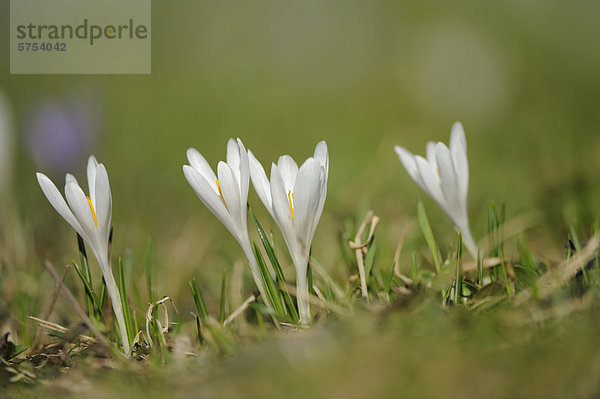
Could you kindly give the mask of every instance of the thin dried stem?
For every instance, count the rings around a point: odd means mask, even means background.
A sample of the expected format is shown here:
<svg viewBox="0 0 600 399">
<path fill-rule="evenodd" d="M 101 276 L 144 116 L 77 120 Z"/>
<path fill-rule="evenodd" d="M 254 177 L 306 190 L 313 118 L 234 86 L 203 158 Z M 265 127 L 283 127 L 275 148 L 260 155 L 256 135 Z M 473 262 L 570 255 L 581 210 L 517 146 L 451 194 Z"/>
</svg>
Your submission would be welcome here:
<svg viewBox="0 0 600 399">
<path fill-rule="evenodd" d="M 63 285 L 66 274 L 71 265 L 67 264 L 60 279 L 61 280 L 57 280 L 57 285 L 51 301 L 49 306 L 43 318 L 44 320 L 48 320 L 52 313 L 57 300 L 59 294 Z M 40 324 L 37 330 L 32 344 L 30 349 L 30 353 L 34 353 L 37 349 L 39 341 L 41 335 L 41 331 L 42 325 Z M 29 317 L 35 320 L 41 320 L 31 316 Z"/>
<path fill-rule="evenodd" d="M 368 300 L 368 290 L 366 280 L 366 273 L 364 261 L 364 258 L 367 252 L 368 247 L 373 238 L 375 230 L 380 219 L 370 209 L 366 215 L 359 228 L 355 237 L 354 241 L 350 242 L 349 243 L 350 248 L 355 250 L 356 255 L 357 265 L 359 272 L 361 289 L 361 293 L 364 298 Z M 370 226 L 369 233 L 367 239 L 363 242 L 361 242 L 361 237 L 369 224 Z"/>
<path fill-rule="evenodd" d="M 123 354 L 114 348 L 106 338 L 94 324 L 79 305 L 76 299 L 68 288 L 63 284 L 61 287 L 62 292 L 65 297 L 72 305 L 76 312 L 81 318 L 86 325 L 94 334 L 99 343 L 112 353 L 115 358 L 119 359 L 123 359 Z M 44 264 L 57 282 L 60 281 L 60 277 L 51 262 L 45 260 Z"/>
<path fill-rule="evenodd" d="M 555 268 L 549 271 L 540 277 L 538 281 L 538 289 L 537 296 L 541 299 L 547 298 L 558 289 L 562 286 L 579 270 L 585 267 L 597 255 L 600 244 L 600 236 L 597 234 L 591 238 L 586 246 L 572 257 L 563 261 Z M 531 289 L 527 289 L 519 293 L 514 299 L 514 304 L 519 305 L 525 303 L 532 295 Z"/>
<path fill-rule="evenodd" d="M 35 317 L 36 316 L 29 316 L 29 320 L 30 319 L 38 323 L 38 330 L 44 328 L 48 330 L 57 332 L 65 334 L 69 332 L 68 328 L 53 322 Z M 97 343 L 96 339 L 87 335 L 79 334 L 78 337 L 83 341 L 90 343 Z"/>
<path fill-rule="evenodd" d="M 247 309 L 250 305 L 252 303 L 258 298 L 253 294 L 243 302 L 243 304 L 239 307 L 227 317 L 227 319 L 223 322 L 223 326 L 226 326 L 232 322 Z"/>
</svg>

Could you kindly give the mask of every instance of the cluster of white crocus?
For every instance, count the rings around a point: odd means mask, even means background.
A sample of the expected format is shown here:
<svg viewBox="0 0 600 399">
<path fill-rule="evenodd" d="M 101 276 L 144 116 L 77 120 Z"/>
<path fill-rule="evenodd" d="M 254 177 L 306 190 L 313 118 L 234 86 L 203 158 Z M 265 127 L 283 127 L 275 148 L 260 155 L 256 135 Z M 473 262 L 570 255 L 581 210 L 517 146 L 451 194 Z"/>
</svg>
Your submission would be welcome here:
<svg viewBox="0 0 600 399">
<path fill-rule="evenodd" d="M 406 170 L 413 180 L 431 197 L 436 201 L 453 222 L 458 231 L 462 233 L 463 242 L 472 256 L 476 259 L 478 250 L 470 230 L 467 209 L 467 200 L 469 177 L 466 140 L 463 126 L 459 121 L 452 126 L 449 149 L 445 144 L 429 142 L 426 147 L 427 159 L 420 156 L 416 156 L 402 147 L 396 145 L 394 148 Z"/>
<path fill-rule="evenodd" d="M 183 167 L 185 177 L 200 199 L 215 216 L 219 219 L 238 241 L 248 259 L 254 279 L 265 301 L 269 305 L 259 267 L 250 242 L 247 226 L 247 207 L 249 175 L 260 198 L 274 218 L 284 237 L 297 273 L 297 297 L 301 324 L 309 324 L 311 320 L 308 296 L 309 289 L 308 284 L 307 271 L 311 242 L 323 209 L 327 190 L 328 158 L 327 147 L 324 142 L 318 143 L 314 157 L 310 158 L 299 168 L 290 156 L 281 156 L 279 163 L 272 166 L 270 183 L 263 168 L 250 151 L 246 150 L 240 139 L 228 141 L 227 162 L 218 162 L 218 178 L 214 173 L 202 155 L 194 149 L 188 149 L 187 156 L 190 164 Z"/>
<path fill-rule="evenodd" d="M 254 187 L 259 197 L 275 221 L 281 231 L 289 251 L 296 270 L 297 296 L 300 323 L 305 325 L 311 322 L 309 302 L 309 291 L 307 271 L 311 245 L 315 231 L 322 213 L 327 192 L 327 184 L 329 164 L 327 144 L 323 141 L 316 145 L 313 157 L 308 158 L 299 168 L 294 160 L 286 155 L 280 157 L 277 164 L 272 163 L 269 182 L 262 166 L 249 150 L 250 174 Z"/>
<path fill-rule="evenodd" d="M 88 159 L 87 173 L 89 196 L 85 194 L 74 176 L 70 174 L 66 174 L 65 194 L 66 202 L 54 183 L 45 175 L 41 173 L 36 174 L 41 188 L 50 203 L 55 209 L 74 229 L 90 247 L 100 266 L 120 332 L 124 353 L 129 354 L 130 348 L 119 290 L 111 270 L 109 254 L 109 238 L 111 226 L 112 208 L 112 198 L 108 175 L 104 165 L 98 163 L 93 155 Z"/>
<path fill-rule="evenodd" d="M 189 148 L 187 154 L 189 165 L 183 165 L 183 172 L 188 182 L 199 198 L 205 205 L 231 233 L 240 245 L 249 262 L 252 274 L 256 284 L 265 302 L 270 306 L 269 297 L 266 292 L 259 266 L 252 248 L 247 226 L 247 205 L 249 186 L 249 171 L 248 154 L 240 139 L 235 140 L 229 139 L 227 146 L 227 162 L 222 161 L 218 163 L 216 176 L 206 159 L 195 149 Z"/>
<path fill-rule="evenodd" d="M 218 163 L 216 176 L 206 159 L 192 147 L 186 152 L 189 164 L 183 166 L 184 176 L 199 198 L 237 240 L 248 260 L 254 280 L 266 304 L 272 308 L 248 232 L 247 219 L 248 192 L 250 178 L 259 197 L 281 231 L 296 271 L 297 299 L 301 325 L 308 325 L 311 321 L 309 302 L 308 267 L 312 242 L 326 200 L 329 162 L 328 148 L 324 141 L 317 144 L 313 155 L 299 167 L 289 155 L 281 156 L 277 163 L 272 163 L 269 180 L 262 165 L 240 140 L 229 139 L 227 146 L 227 161 Z M 111 270 L 108 250 L 112 208 L 112 199 L 106 168 L 92 156 L 88 163 L 89 196 L 85 195 L 74 176 L 67 174 L 65 190 L 66 202 L 50 179 L 41 173 L 36 173 L 39 183 L 44 193 L 54 208 L 77 232 L 91 248 L 102 270 L 122 338 L 124 352 L 130 353 L 119 292 Z M 427 159 L 414 155 L 402 147 L 395 146 L 395 150 L 411 178 L 441 206 L 461 233 L 466 247 L 475 258 L 477 253 L 477 246 L 470 232 L 467 210 L 467 199 L 469 175 L 465 135 L 462 125 L 458 122 L 453 125 L 449 147 L 440 142 L 427 144 Z"/>
</svg>

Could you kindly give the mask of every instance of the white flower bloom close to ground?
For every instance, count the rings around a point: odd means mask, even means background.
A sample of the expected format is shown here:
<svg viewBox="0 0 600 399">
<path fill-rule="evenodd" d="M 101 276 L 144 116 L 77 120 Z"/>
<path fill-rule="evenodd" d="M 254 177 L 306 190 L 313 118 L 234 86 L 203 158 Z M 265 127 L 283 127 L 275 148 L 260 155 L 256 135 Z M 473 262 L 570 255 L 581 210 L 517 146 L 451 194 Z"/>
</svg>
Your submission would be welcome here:
<svg viewBox="0 0 600 399">
<path fill-rule="evenodd" d="M 323 210 L 327 192 L 327 184 L 329 164 L 329 157 L 326 143 L 322 141 L 316 145 L 313 157 L 308 158 L 299 168 L 293 159 L 286 155 L 280 157 L 277 164 L 272 163 L 270 181 L 267 177 L 263 167 L 249 150 L 250 173 L 253 185 L 259 197 L 275 221 L 281 231 L 289 251 L 296 270 L 297 298 L 301 325 L 308 325 L 311 321 L 309 302 L 309 291 L 307 271 L 312 240 Z"/>
<path fill-rule="evenodd" d="M 249 185 L 249 169 L 247 152 L 241 140 L 238 137 L 237 141 L 230 138 L 227 145 L 227 162 L 219 161 L 217 168 L 217 176 L 203 156 L 194 148 L 188 149 L 187 154 L 189 165 L 183 165 L 183 172 L 188 182 L 198 197 L 204 204 L 231 233 L 240 245 L 249 262 L 253 277 L 261 295 L 266 304 L 271 307 L 269 298 L 266 292 L 259 266 L 252 248 L 247 226 L 247 204 Z"/>
<path fill-rule="evenodd" d="M 129 355 L 130 347 L 126 329 L 120 293 L 112 272 L 109 255 L 109 238 L 111 226 L 112 210 L 112 198 L 108 175 L 105 166 L 97 161 L 95 157 L 91 156 L 88 161 L 87 172 L 89 191 L 89 197 L 85 194 L 74 176 L 70 174 L 66 175 L 65 193 L 66 201 L 52 181 L 45 175 L 41 173 L 36 173 L 39 185 L 52 206 L 74 229 L 90 247 L 100 266 L 120 332 L 124 352 Z"/>
<path fill-rule="evenodd" d="M 477 256 L 477 245 L 470 231 L 467 209 L 467 202 L 469 178 L 469 171 L 467 155 L 467 145 L 463 125 L 459 122 L 455 122 L 451 130 L 450 144 L 449 149 L 445 144 L 429 142 L 426 148 L 427 159 L 418 155 L 414 155 L 403 147 L 395 146 L 394 149 L 411 178 L 431 197 L 435 200 L 453 222 L 458 231 L 462 233 L 463 242 L 475 260 Z"/>
</svg>

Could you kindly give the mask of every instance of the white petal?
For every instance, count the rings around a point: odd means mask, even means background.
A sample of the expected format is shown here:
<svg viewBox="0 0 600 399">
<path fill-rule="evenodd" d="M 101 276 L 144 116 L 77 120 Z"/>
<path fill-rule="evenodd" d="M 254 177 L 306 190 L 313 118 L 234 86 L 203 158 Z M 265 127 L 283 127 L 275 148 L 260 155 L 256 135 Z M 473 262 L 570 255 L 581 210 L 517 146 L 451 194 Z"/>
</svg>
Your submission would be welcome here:
<svg viewBox="0 0 600 399">
<path fill-rule="evenodd" d="M 98 250 L 98 234 L 93 215 L 86 196 L 80 186 L 72 182 L 68 182 L 65 187 L 65 191 L 66 199 L 75 216 L 75 217 L 82 227 L 88 238 L 88 244 L 95 247 L 95 250 Z"/>
<path fill-rule="evenodd" d="M 438 163 L 438 173 L 439 173 L 442 190 L 448 204 L 454 209 L 460 204 L 458 181 L 452 158 L 449 149 L 442 143 L 438 143 L 435 150 Z"/>
<path fill-rule="evenodd" d="M 96 171 L 95 184 L 96 202 L 95 209 L 100 237 L 108 243 L 108 240 L 110 232 L 112 212 L 112 197 L 108 175 L 105 167 L 103 164 L 99 164 Z"/>
<path fill-rule="evenodd" d="M 300 168 L 299 170 L 294 189 L 294 222 L 297 238 L 304 245 L 304 249 L 308 250 L 310 246 L 309 239 L 313 230 L 313 226 L 315 222 L 314 218 L 318 209 L 320 200 L 321 180 L 321 167 L 318 161 L 313 158 L 308 158 Z"/>
<path fill-rule="evenodd" d="M 329 162 L 329 158 L 328 149 L 327 145 L 325 141 L 321 141 L 316 145 L 314 153 L 314 158 L 319 161 L 320 164 L 325 167 L 325 168 L 328 172 Z"/>
<path fill-rule="evenodd" d="M 316 216 L 317 223 L 320 218 L 324 205 L 327 193 L 327 187 L 329 167 L 329 157 L 327 145 L 325 141 L 321 141 L 316 146 L 314 154 L 314 158 L 318 160 L 322 167 L 321 186 L 320 192 L 320 196 L 319 209 Z M 313 232 L 314 235 L 314 229 Z"/>
<path fill-rule="evenodd" d="M 225 226 L 229 230 L 233 233 L 234 226 L 233 221 L 222 200 L 219 194 L 215 193 L 211 186 L 201 174 L 194 168 L 188 165 L 183 165 L 183 171 L 186 179 L 198 197 L 204 204 Z"/>
<path fill-rule="evenodd" d="M 85 238 L 87 237 L 82 227 L 65 201 L 63 197 L 52 181 L 45 175 L 38 172 L 36 175 L 38 182 L 43 192 L 50 203 L 53 207 L 81 236 Z"/>
<path fill-rule="evenodd" d="M 273 217 L 272 200 L 271 193 L 270 184 L 263 167 L 250 150 L 248 150 L 249 166 L 250 171 L 250 175 L 255 190 L 260 199 L 271 215 Z"/>
<path fill-rule="evenodd" d="M 465 202 L 467 198 L 469 177 L 469 171 L 467 155 L 467 148 L 466 139 L 463 127 L 460 122 L 456 122 L 452 127 L 450 141 L 450 150 L 456 170 L 459 181 L 459 187 L 461 195 Z"/>
<path fill-rule="evenodd" d="M 242 203 L 247 204 L 250 177 L 249 176 L 249 165 L 248 154 L 246 149 L 241 140 L 238 137 L 237 141 L 237 145 L 239 149 L 240 161 L 240 176 L 238 182 L 240 186 L 240 199 Z M 245 218 L 246 211 L 247 207 L 244 205 L 242 212 Z"/>
<path fill-rule="evenodd" d="M 271 178 L 270 180 L 274 218 L 280 229 L 289 247 L 290 245 L 294 245 L 294 232 L 290 206 L 289 207 L 288 193 L 285 188 L 281 174 L 278 167 L 273 162 L 271 170 Z"/>
<path fill-rule="evenodd" d="M 319 202 L 316 213 L 315 212 L 313 227 L 309 238 L 309 242 L 311 242 L 320 219 L 323 211 L 326 199 L 327 193 L 328 171 L 325 167 L 321 167 L 320 174 L 320 179 Z"/>
<path fill-rule="evenodd" d="M 87 176 L 89 191 L 89 195 L 93 205 L 96 207 L 96 198 L 95 193 L 96 181 L 95 183 L 96 177 L 96 170 L 98 166 L 98 163 L 95 157 L 93 155 L 88 158 L 87 172 Z"/>
<path fill-rule="evenodd" d="M 425 191 L 427 190 L 420 176 L 417 166 L 415 156 L 410 152 L 404 148 L 399 146 L 395 146 L 394 149 L 410 177 Z"/>
<path fill-rule="evenodd" d="M 210 166 L 204 157 L 194 148 L 189 148 L 187 151 L 187 157 L 190 164 L 196 171 L 200 173 L 209 184 L 212 188 L 214 192 L 218 195 L 218 190 L 216 182 L 217 178 L 215 174 Z"/>
<path fill-rule="evenodd" d="M 282 178 L 286 193 L 293 189 L 295 184 L 296 178 L 298 171 L 298 167 L 295 161 L 288 155 L 284 155 L 279 158 L 278 163 L 278 168 Z"/>
<path fill-rule="evenodd" d="M 477 245 L 471 233 L 469 226 L 468 218 L 465 223 L 461 226 L 457 225 L 457 228 L 462 234 L 463 241 L 468 250 L 475 260 L 477 257 L 477 251 L 478 253 Z"/>
<path fill-rule="evenodd" d="M 438 174 L 424 158 L 420 156 L 415 156 L 415 160 L 418 172 L 423 185 L 422 188 L 428 194 L 445 210 L 446 208 L 446 201 L 440 185 L 440 180 Z"/>
<path fill-rule="evenodd" d="M 230 167 L 235 176 L 238 183 L 241 181 L 240 168 L 241 161 L 240 158 L 240 149 L 238 143 L 234 140 L 230 138 L 227 144 L 227 163 Z M 241 187 L 237 190 L 241 192 Z"/>
<path fill-rule="evenodd" d="M 77 179 L 72 174 L 68 173 L 65 176 L 65 182 L 66 184 L 71 183 L 75 183 L 73 184 L 79 185 Z"/>
<path fill-rule="evenodd" d="M 241 208 L 242 207 L 238 183 L 234 173 L 227 163 L 220 161 L 217 170 L 221 190 L 225 204 L 230 214 L 238 222 L 240 222 Z M 243 204 L 245 207 L 247 204 Z"/>
<path fill-rule="evenodd" d="M 466 154 L 467 147 L 466 144 L 466 139 L 463 127 L 461 123 L 457 121 L 453 125 L 451 129 L 450 146 L 451 151 L 460 150 Z"/>
<path fill-rule="evenodd" d="M 426 153 L 427 159 L 431 166 L 435 169 L 437 168 L 437 163 L 436 159 L 435 152 L 436 143 L 432 142 L 428 142 L 426 146 Z"/>
</svg>

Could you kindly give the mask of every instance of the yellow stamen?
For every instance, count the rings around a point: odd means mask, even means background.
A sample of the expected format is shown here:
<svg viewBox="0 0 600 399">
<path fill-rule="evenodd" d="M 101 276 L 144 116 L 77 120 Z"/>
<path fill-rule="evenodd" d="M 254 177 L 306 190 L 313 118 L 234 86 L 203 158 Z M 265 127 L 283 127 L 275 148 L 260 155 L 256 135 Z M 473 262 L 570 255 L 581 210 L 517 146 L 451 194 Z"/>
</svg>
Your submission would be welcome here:
<svg viewBox="0 0 600 399">
<path fill-rule="evenodd" d="M 94 220 L 96 226 L 97 228 L 97 219 L 94 207 L 93 206 L 92 202 L 89 196 L 85 197 L 87 198 L 90 208 L 91 209 Z"/>
<path fill-rule="evenodd" d="M 294 222 L 294 211 L 292 203 L 293 198 L 293 194 L 290 189 L 288 192 L 288 198 L 291 214 L 292 219 Z"/>
<path fill-rule="evenodd" d="M 221 190 L 220 184 L 218 178 L 216 181 L 217 186 L 220 196 L 221 197 L 223 202 L 226 207 L 227 211 L 228 209 L 228 207 L 225 201 L 223 194 Z"/>
</svg>

